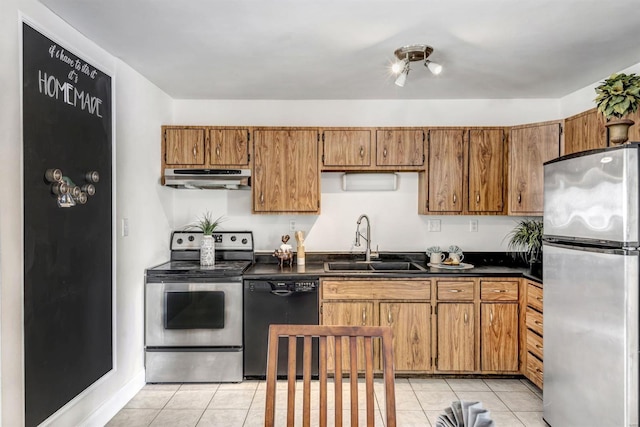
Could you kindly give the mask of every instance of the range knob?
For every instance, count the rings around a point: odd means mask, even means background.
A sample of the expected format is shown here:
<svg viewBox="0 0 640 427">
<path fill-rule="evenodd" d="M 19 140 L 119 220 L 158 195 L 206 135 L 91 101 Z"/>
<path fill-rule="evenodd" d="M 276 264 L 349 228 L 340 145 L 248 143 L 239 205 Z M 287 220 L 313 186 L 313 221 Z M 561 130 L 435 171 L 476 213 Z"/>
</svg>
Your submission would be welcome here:
<svg viewBox="0 0 640 427">
<path fill-rule="evenodd" d="M 235 242 L 237 239 L 235 235 L 234 235 L 232 236 L 231 236 L 230 240 L 233 242 Z"/>
<path fill-rule="evenodd" d="M 183 243 L 183 239 L 182 238 L 179 238 L 175 241 L 179 244 L 182 244 Z"/>
<path fill-rule="evenodd" d="M 194 236 L 192 235 L 191 234 L 188 238 L 189 241 L 192 242 L 195 240 Z"/>
<path fill-rule="evenodd" d="M 242 241 L 243 244 L 247 244 L 248 240 L 245 238 L 243 238 Z"/>
</svg>

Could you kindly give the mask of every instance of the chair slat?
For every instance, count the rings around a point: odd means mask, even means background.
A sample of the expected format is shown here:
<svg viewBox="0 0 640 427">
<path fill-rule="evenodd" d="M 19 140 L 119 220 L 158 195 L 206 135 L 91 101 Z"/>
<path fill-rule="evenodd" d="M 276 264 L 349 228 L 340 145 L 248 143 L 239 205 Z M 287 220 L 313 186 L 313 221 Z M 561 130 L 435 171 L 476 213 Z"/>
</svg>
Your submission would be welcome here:
<svg viewBox="0 0 640 427">
<path fill-rule="evenodd" d="M 358 360 L 357 341 L 357 337 L 353 336 L 349 337 L 350 357 L 350 399 L 351 427 L 358 427 L 358 418 L 359 413 L 358 408 L 358 385 L 357 364 Z"/>
<path fill-rule="evenodd" d="M 372 426 L 375 419 L 374 412 L 374 401 L 373 378 L 373 352 L 372 337 L 368 336 L 364 338 L 365 342 L 364 348 L 365 354 L 365 371 L 366 403 L 367 425 Z"/>
<path fill-rule="evenodd" d="M 327 398 L 328 400 L 327 391 L 327 337 L 322 335 L 319 339 L 319 383 L 320 392 L 319 396 L 320 402 L 319 413 L 319 420 L 320 426 L 327 426 Z"/>
<path fill-rule="evenodd" d="M 289 335 L 288 356 L 288 386 L 287 409 L 287 427 L 295 427 L 295 411 L 288 409 L 291 408 L 295 408 L 295 398 L 296 376 L 296 359 L 297 335 Z"/>
<path fill-rule="evenodd" d="M 312 339 L 311 335 L 304 335 L 303 344 L 303 427 L 310 427 L 310 404 L 311 382 L 312 345 Z"/>
</svg>

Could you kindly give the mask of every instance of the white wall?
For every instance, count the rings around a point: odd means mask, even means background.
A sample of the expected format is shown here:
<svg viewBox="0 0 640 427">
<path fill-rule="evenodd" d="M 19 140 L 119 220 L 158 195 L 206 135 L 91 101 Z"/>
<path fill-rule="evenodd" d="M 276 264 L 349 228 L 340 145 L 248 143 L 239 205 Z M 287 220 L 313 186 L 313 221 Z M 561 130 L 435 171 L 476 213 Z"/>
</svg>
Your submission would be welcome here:
<svg viewBox="0 0 640 427">
<path fill-rule="evenodd" d="M 116 240 L 115 302 L 115 369 L 49 419 L 51 425 L 67 426 L 84 424 L 103 425 L 143 383 L 143 274 L 146 267 L 165 260 L 168 253 L 169 218 L 171 214 L 171 193 L 159 186 L 160 125 L 171 121 L 172 99 L 125 64 L 110 55 L 70 27 L 40 4 L 32 0 L 3 0 L 0 4 L 0 78 L 3 83 L 3 93 L 0 99 L 0 165 L 7 180 L 0 188 L 0 230 L 1 372 L 0 382 L 2 426 L 23 426 L 24 398 L 22 291 L 22 183 L 21 172 L 22 150 L 20 114 L 19 39 L 20 27 L 19 13 L 23 13 L 47 34 L 112 76 L 114 80 L 116 132 L 114 138 L 115 159 L 116 223 L 126 216 L 130 222 L 130 236 L 125 238 L 118 236 Z"/>
</svg>

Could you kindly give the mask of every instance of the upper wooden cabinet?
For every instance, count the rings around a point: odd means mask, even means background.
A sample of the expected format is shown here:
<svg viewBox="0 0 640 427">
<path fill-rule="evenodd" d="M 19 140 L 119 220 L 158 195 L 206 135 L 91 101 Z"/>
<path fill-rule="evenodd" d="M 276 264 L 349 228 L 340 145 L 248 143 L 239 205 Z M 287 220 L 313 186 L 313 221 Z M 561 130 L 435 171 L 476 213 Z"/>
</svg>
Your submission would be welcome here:
<svg viewBox="0 0 640 427">
<path fill-rule="evenodd" d="M 422 166 L 425 160 L 424 151 L 424 145 L 425 135 L 423 129 L 410 130 L 388 129 L 376 130 L 376 164 L 380 166 Z"/>
<path fill-rule="evenodd" d="M 318 213 L 320 209 L 320 179 L 318 143 L 319 135 L 317 130 L 285 128 L 281 129 L 257 129 L 254 133 L 254 154 L 252 194 L 253 198 L 253 212 L 258 213 Z"/>
<path fill-rule="evenodd" d="M 162 150 L 161 161 L 162 181 L 164 185 L 164 168 L 192 169 L 225 168 L 250 169 L 250 131 L 246 128 L 226 128 L 206 126 L 162 126 Z"/>
<path fill-rule="evenodd" d="M 408 128 L 404 129 L 370 128 L 328 128 L 322 130 L 322 146 L 323 150 L 322 163 L 322 169 L 326 171 L 366 171 L 379 170 L 383 171 L 402 170 L 413 171 L 422 169 L 424 164 L 424 141 L 425 135 L 422 129 Z"/>
<path fill-rule="evenodd" d="M 430 212 L 454 212 L 461 213 L 463 209 L 464 150 L 464 145 L 463 141 L 464 131 L 457 129 L 447 130 L 430 130 L 428 141 L 429 148 L 428 165 L 429 176 L 428 183 L 428 208 Z"/>
<path fill-rule="evenodd" d="M 479 213 L 502 213 L 504 209 L 504 200 L 505 188 L 504 184 L 505 166 L 505 135 L 503 129 L 474 129 L 469 131 L 468 158 L 468 182 L 467 211 L 474 214 Z"/>
<path fill-rule="evenodd" d="M 205 163 L 205 129 L 175 128 L 164 128 L 163 161 L 166 165 L 192 165 L 202 167 Z"/>
<path fill-rule="evenodd" d="M 369 167 L 372 163 L 371 157 L 372 133 L 371 129 L 360 130 L 347 128 L 345 129 L 326 129 L 322 131 L 323 153 L 323 165 L 325 168 L 332 167 Z"/>
<path fill-rule="evenodd" d="M 210 129 L 209 134 L 210 147 L 209 164 L 212 166 L 229 166 L 248 167 L 250 159 L 249 154 L 249 142 L 250 134 L 248 130 L 244 129 Z"/>
<path fill-rule="evenodd" d="M 505 210 L 504 198 L 506 193 L 504 182 L 506 146 L 504 130 L 500 128 L 484 128 L 464 129 L 447 128 L 443 129 L 431 129 L 428 133 L 428 158 L 426 170 L 419 175 L 419 214 L 470 214 L 475 215 L 494 214 L 503 214 Z"/>
<path fill-rule="evenodd" d="M 559 122 L 546 122 L 544 123 L 521 126 L 511 128 L 509 144 L 509 215 L 543 215 L 543 163 L 559 156 L 561 127 Z"/>
<path fill-rule="evenodd" d="M 563 154 L 569 154 L 599 148 L 605 148 L 607 144 L 606 130 L 602 114 L 597 113 L 597 109 L 592 109 L 565 119 L 564 134 L 564 147 Z"/>
</svg>

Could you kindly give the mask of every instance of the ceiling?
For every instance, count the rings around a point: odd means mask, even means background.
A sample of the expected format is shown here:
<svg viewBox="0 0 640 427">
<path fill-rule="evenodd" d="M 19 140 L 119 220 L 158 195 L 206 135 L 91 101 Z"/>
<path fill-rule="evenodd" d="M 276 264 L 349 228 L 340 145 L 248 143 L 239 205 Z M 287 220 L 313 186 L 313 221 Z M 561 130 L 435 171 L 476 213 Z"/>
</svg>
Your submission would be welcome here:
<svg viewBox="0 0 640 427">
<path fill-rule="evenodd" d="M 441 99 L 558 98 L 598 81 L 614 72 L 640 62 L 640 33 L 638 23 L 638 0 L 459 0 L 130 0 L 39 0 L 86 36 L 129 65 L 175 99 L 280 99 L 285 100 L 330 99 Z M 435 48 L 429 59 L 444 65 L 442 75 L 434 76 L 419 62 L 413 62 L 405 87 L 397 87 L 389 70 L 395 48 L 410 44 L 427 44 Z"/>
</svg>

